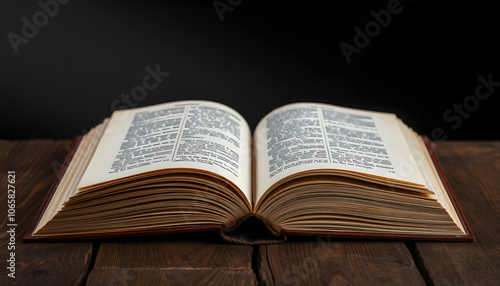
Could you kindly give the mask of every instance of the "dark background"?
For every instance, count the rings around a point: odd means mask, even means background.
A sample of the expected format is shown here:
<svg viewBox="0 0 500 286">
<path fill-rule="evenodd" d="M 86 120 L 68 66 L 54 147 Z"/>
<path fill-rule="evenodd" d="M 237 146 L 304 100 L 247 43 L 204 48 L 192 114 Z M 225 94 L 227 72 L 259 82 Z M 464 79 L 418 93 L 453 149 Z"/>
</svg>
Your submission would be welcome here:
<svg viewBox="0 0 500 286">
<path fill-rule="evenodd" d="M 500 101 L 500 87 L 488 99 L 480 101 L 477 109 L 455 129 L 442 115 L 456 103 L 462 103 L 466 97 L 473 94 L 480 75 L 486 78 L 491 73 L 494 81 L 500 81 L 498 31 L 498 10 L 492 6 L 473 2 L 462 4 L 452 1 L 400 1 L 403 12 L 392 16 L 391 21 L 360 53 L 352 55 L 352 62 L 348 64 L 338 45 L 344 41 L 352 45 L 356 26 L 364 29 L 367 22 L 374 20 L 369 11 L 387 9 L 388 1 L 354 1 L 347 3 L 314 2 L 258 1 L 244 0 L 231 11 L 226 11 L 222 22 L 211 1 L 71 1 L 60 8 L 27 44 L 20 44 L 16 55 L 7 36 L 10 32 L 22 36 L 23 16 L 32 21 L 34 13 L 42 9 L 36 1 L 8 1 L 0 3 L 0 49 L 1 139 L 55 138 L 72 138 L 97 124 L 112 113 L 112 102 L 142 83 L 146 66 L 154 67 L 159 63 L 161 71 L 171 73 L 137 105 L 142 106 L 183 99 L 209 99 L 229 105 L 241 113 L 253 128 L 266 113 L 284 104 L 299 101 L 321 102 L 364 109 L 394 112 L 419 133 L 431 135 L 434 129 L 441 128 L 449 139 L 500 139 L 497 114 Z"/>
</svg>

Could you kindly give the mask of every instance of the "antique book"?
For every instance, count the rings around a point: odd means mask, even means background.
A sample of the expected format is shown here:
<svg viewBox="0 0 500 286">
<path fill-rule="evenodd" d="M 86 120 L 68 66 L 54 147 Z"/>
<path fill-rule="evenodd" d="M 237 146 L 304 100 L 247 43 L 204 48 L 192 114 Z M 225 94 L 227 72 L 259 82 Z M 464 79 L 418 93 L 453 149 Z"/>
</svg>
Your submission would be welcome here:
<svg viewBox="0 0 500 286">
<path fill-rule="evenodd" d="M 24 241 L 75 240 L 220 229 L 221 237 L 231 242 L 253 244 L 283 242 L 289 235 L 328 235 L 340 237 L 428 240 L 475 240 L 426 138 L 418 135 L 393 114 L 367 111 L 315 103 L 294 103 L 277 108 L 265 116 L 252 132 L 245 120 L 239 113 L 225 105 L 208 101 L 179 101 L 146 107 L 116 111 L 107 119 L 77 140 Z"/>
</svg>

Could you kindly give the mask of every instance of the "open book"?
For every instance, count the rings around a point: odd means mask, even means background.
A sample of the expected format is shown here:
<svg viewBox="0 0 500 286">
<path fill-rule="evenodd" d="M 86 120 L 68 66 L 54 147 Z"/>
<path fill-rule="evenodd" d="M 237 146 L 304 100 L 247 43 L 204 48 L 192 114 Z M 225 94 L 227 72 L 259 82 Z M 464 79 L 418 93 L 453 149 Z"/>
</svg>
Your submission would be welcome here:
<svg viewBox="0 0 500 286">
<path fill-rule="evenodd" d="M 435 240 L 474 240 L 473 236 L 427 142 L 403 123 L 393 114 L 358 110 L 323 104 L 309 103 L 289 104 L 274 110 L 262 119 L 253 134 L 242 115 L 225 105 L 208 101 L 181 101 L 140 108 L 118 111 L 79 139 L 25 239 L 26 241 L 79 239 L 219 229 L 226 240 L 243 243 L 267 243 L 283 241 L 287 235 L 328 235 L 365 238 Z"/>
</svg>

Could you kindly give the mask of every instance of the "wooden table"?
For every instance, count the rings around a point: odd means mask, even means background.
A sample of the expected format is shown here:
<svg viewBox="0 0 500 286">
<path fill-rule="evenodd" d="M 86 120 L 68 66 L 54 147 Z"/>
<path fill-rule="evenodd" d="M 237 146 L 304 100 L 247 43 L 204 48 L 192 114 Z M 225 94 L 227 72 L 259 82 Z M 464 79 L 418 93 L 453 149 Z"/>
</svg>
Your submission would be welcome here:
<svg viewBox="0 0 500 286">
<path fill-rule="evenodd" d="M 293 238 L 284 244 L 261 246 L 234 245 L 225 243 L 214 233 L 179 235 L 94 242 L 64 243 L 23 243 L 22 238 L 56 175 L 57 170 L 64 159 L 72 142 L 68 140 L 31 140 L 27 141 L 0 141 L 1 222 L 2 228 L 0 248 L 0 285 L 153 285 L 157 284 L 188 285 L 204 284 L 223 285 L 342 285 L 346 284 L 431 285 L 492 285 L 500 283 L 500 142 L 448 142 L 434 143 L 434 148 L 467 219 L 476 237 L 476 243 L 401 242 L 395 241 L 372 241 L 319 238 Z M 7 261 L 9 257 L 7 227 L 7 171 L 15 171 L 16 175 L 16 278 L 8 278 Z"/>
</svg>

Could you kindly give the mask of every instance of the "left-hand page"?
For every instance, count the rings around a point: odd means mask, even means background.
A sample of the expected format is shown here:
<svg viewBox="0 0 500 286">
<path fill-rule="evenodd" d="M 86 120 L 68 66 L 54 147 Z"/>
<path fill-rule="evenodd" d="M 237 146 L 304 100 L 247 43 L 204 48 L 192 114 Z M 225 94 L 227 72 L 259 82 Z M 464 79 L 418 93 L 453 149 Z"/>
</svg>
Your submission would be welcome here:
<svg viewBox="0 0 500 286">
<path fill-rule="evenodd" d="M 94 185 L 144 173 L 165 169 L 194 169 L 211 172 L 227 179 L 237 186 L 251 203 L 251 132 L 247 123 L 241 115 L 229 107 L 218 103 L 206 101 L 179 101 L 146 107 L 114 112 L 93 156 L 78 186 L 78 190 Z"/>
</svg>

